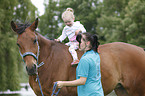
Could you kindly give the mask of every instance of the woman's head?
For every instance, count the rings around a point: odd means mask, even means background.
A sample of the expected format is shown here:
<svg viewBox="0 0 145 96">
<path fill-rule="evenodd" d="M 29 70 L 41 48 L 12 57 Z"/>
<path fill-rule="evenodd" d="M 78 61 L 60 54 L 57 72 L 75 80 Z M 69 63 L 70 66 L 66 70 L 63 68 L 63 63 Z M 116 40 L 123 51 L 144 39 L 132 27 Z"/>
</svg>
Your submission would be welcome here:
<svg viewBox="0 0 145 96">
<path fill-rule="evenodd" d="M 65 24 L 65 25 L 70 26 L 72 26 L 74 21 L 74 17 L 75 18 L 73 13 L 74 13 L 73 9 L 71 8 L 67 8 L 65 12 L 62 13 L 62 18 Z"/>
<path fill-rule="evenodd" d="M 79 47 L 81 51 L 95 50 L 93 51 L 98 52 L 98 50 L 97 50 L 100 43 L 99 44 L 97 35 L 92 35 L 89 33 L 81 33 L 83 34 L 78 34 L 76 38 L 79 43 Z"/>
</svg>

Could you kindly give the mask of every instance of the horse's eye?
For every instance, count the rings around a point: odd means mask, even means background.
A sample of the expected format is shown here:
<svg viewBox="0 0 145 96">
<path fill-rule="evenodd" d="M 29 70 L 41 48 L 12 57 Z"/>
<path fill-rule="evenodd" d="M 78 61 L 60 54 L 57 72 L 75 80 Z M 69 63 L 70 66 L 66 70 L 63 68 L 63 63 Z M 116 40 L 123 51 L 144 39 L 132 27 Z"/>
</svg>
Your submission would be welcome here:
<svg viewBox="0 0 145 96">
<path fill-rule="evenodd" d="M 37 40 L 36 38 L 34 41 L 34 45 L 37 41 Z"/>
<path fill-rule="evenodd" d="M 20 47 L 20 46 L 17 42 L 17 46 Z"/>
</svg>

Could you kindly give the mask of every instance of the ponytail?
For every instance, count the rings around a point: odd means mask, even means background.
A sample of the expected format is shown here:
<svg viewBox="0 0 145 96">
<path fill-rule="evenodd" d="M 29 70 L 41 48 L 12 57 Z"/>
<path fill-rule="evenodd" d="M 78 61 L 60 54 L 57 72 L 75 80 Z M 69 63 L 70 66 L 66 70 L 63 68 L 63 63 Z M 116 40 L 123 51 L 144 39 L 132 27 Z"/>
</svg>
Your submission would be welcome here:
<svg viewBox="0 0 145 96">
<path fill-rule="evenodd" d="M 69 19 L 73 19 L 72 20 L 76 17 L 74 15 L 74 10 L 71 8 L 67 8 L 62 14 L 62 19 L 67 19 L 65 18 Z"/>
<path fill-rule="evenodd" d="M 74 10 L 71 8 L 67 8 L 66 11 L 70 11 L 70 12 L 74 13 Z"/>
<path fill-rule="evenodd" d="M 98 39 L 97 35 L 92 35 L 91 39 L 92 37 L 92 50 L 95 50 L 93 51 L 98 52 L 98 47 L 100 44 L 98 40 Z"/>
</svg>

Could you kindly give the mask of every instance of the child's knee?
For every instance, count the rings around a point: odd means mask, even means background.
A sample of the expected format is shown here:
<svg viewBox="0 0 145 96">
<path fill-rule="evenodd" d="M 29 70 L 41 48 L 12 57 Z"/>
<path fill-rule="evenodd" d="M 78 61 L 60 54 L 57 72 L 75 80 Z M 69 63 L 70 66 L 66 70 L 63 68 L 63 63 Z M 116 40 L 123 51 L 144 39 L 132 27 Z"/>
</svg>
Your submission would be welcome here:
<svg viewBox="0 0 145 96">
<path fill-rule="evenodd" d="M 74 47 L 72 46 L 69 47 L 69 52 L 75 51 Z"/>
</svg>

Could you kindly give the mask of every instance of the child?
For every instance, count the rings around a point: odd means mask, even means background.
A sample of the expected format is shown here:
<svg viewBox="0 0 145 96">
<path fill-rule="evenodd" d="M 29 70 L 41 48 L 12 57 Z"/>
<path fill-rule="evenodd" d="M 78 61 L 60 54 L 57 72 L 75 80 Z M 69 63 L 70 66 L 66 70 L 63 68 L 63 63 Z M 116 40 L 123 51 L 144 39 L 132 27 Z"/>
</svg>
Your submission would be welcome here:
<svg viewBox="0 0 145 96">
<path fill-rule="evenodd" d="M 72 61 L 71 65 L 75 65 L 79 63 L 79 58 L 78 60 L 77 52 L 74 50 L 78 49 L 78 42 L 76 41 L 76 37 L 78 33 L 82 33 L 86 32 L 86 30 L 82 24 L 81 25 L 79 21 L 74 22 L 75 18 L 74 15 L 73 11 L 74 12 L 72 8 L 67 8 L 65 12 L 63 12 L 62 17 L 63 20 L 66 26 L 64 28 L 62 32 L 62 35 L 57 39 L 54 40 L 62 42 L 67 36 L 69 38 L 69 42 L 65 44 L 71 47 L 69 47 L 69 52 L 70 52 L 73 58 L 73 63 Z"/>
</svg>

